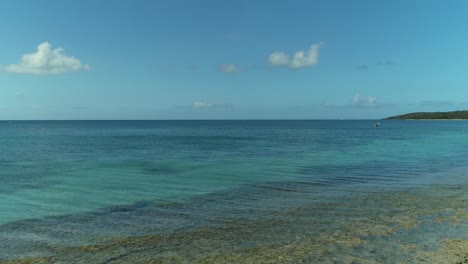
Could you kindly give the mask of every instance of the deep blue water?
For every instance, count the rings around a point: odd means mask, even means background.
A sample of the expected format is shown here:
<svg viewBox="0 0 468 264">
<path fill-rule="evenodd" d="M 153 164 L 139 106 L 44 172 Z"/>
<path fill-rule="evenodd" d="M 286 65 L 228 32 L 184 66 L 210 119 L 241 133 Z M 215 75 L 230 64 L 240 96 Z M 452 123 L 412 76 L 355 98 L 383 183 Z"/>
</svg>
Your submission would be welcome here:
<svg viewBox="0 0 468 264">
<path fill-rule="evenodd" d="M 318 243 L 334 232 L 346 233 L 348 247 L 329 241 L 328 253 L 320 255 L 324 260 L 361 258 L 386 262 L 392 256 L 398 261 L 407 260 L 411 254 L 403 254 L 398 240 L 420 245 L 427 251 L 443 248 L 443 239 L 466 239 L 466 190 L 468 166 L 468 121 L 381 121 L 380 128 L 374 128 L 372 120 L 343 121 L 329 120 L 253 120 L 245 121 L 0 121 L 0 259 L 40 256 L 68 257 L 69 250 L 61 248 L 104 243 L 116 238 L 152 235 L 184 235 L 170 251 L 170 257 L 185 257 L 190 262 L 206 256 L 225 256 L 238 251 L 241 259 L 254 247 L 261 252 L 270 246 L 287 246 L 296 243 L 310 249 L 312 236 Z M 192 251 L 182 246 L 200 229 L 210 235 L 217 228 L 227 228 L 230 235 L 211 236 L 216 250 L 202 249 L 186 244 Z M 167 252 L 155 249 L 126 256 L 136 259 L 146 257 L 165 257 Z M 461 224 L 451 224 L 447 221 L 431 222 L 436 214 L 452 214 Z M 396 228 L 400 225 L 401 229 L 382 235 L 375 229 Z M 381 253 L 370 245 L 388 245 L 389 250 Z M 257 235 L 251 238 L 242 235 L 243 226 Z M 315 254 L 311 251 L 301 255 L 302 260 Z M 411 195 L 415 197 L 411 204 L 404 200 Z M 373 228 L 374 233 L 369 234 L 362 231 Z M 350 225 L 356 233 L 348 234 Z M 360 245 L 356 239 L 367 242 Z"/>
</svg>

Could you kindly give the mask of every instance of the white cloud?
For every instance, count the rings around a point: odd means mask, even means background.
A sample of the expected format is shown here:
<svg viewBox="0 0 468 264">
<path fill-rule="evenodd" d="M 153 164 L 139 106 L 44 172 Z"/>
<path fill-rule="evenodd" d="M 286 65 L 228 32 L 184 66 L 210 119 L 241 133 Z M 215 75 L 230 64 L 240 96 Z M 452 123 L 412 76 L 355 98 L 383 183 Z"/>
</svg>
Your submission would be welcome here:
<svg viewBox="0 0 468 264">
<path fill-rule="evenodd" d="M 38 45 L 36 52 L 23 55 L 20 62 L 17 64 L 12 64 L 5 67 L 5 71 L 13 73 L 21 73 L 39 75 L 60 74 L 73 71 L 77 71 L 82 69 L 89 70 L 89 65 L 83 64 L 78 59 L 71 56 L 65 56 L 63 48 L 52 49 L 51 45 L 47 42 Z"/>
<path fill-rule="evenodd" d="M 238 73 L 242 71 L 242 69 L 234 64 L 223 64 L 218 67 L 219 71 L 226 73 Z"/>
<path fill-rule="evenodd" d="M 362 96 L 358 93 L 354 95 L 352 99 L 352 105 L 356 107 L 363 107 L 368 108 L 375 107 L 377 106 L 377 102 L 375 97 L 371 96 L 366 96 L 368 97 Z"/>
<path fill-rule="evenodd" d="M 356 93 L 347 103 L 341 104 L 337 104 L 331 101 L 327 100 L 323 101 L 323 102 L 320 106 L 324 108 L 341 108 L 345 109 L 358 108 L 380 108 L 378 109 L 395 107 L 396 105 L 392 103 L 378 102 L 377 101 L 376 97 L 372 96 L 363 96 L 358 93 Z"/>
<path fill-rule="evenodd" d="M 271 65 L 278 66 L 288 66 L 290 62 L 289 56 L 286 53 L 282 52 L 273 52 L 269 57 L 269 62 Z"/>
<path fill-rule="evenodd" d="M 301 50 L 294 53 L 292 60 L 287 53 L 280 51 L 273 52 L 269 57 L 269 64 L 275 66 L 283 66 L 288 67 L 293 69 L 297 69 L 312 66 L 318 63 L 319 55 L 319 51 L 323 43 L 317 43 L 310 46 L 310 48 L 306 51 Z"/>
</svg>

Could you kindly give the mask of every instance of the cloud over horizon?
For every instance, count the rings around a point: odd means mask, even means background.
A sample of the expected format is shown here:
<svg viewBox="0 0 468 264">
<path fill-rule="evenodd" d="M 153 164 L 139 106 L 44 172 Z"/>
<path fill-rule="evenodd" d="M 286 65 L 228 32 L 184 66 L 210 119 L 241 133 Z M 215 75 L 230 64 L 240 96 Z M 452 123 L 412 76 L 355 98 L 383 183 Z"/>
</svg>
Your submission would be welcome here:
<svg viewBox="0 0 468 264">
<path fill-rule="evenodd" d="M 375 107 L 377 106 L 377 102 L 375 97 L 371 96 L 362 96 L 358 93 L 357 93 L 353 96 L 352 101 L 352 105 L 356 107 L 370 108 Z"/>
<path fill-rule="evenodd" d="M 40 75 L 49 75 L 60 74 L 68 72 L 77 71 L 82 69 L 89 70 L 89 65 L 80 63 L 80 60 L 72 56 L 66 56 L 64 53 L 64 49 L 60 47 L 53 50 L 51 44 L 47 42 L 43 42 L 37 46 L 36 52 L 23 55 L 19 63 L 8 65 L 4 68 L 5 72 Z"/>
<path fill-rule="evenodd" d="M 394 104 L 386 103 L 379 103 L 378 105 L 376 97 L 372 96 L 363 96 L 358 93 L 356 93 L 351 99 L 348 103 L 340 104 L 336 104 L 329 100 L 324 100 L 320 106 L 326 108 L 349 108 L 347 109 L 354 108 L 376 108 L 389 107 L 394 106 Z"/>
<path fill-rule="evenodd" d="M 179 105 L 175 107 L 178 108 L 186 108 L 198 110 L 209 109 L 229 108 L 233 106 L 232 105 L 227 103 L 210 103 L 202 101 L 196 101 L 189 105 Z"/>
<path fill-rule="evenodd" d="M 238 73 L 243 71 L 243 69 L 238 66 L 234 64 L 223 64 L 218 67 L 218 69 L 219 71 L 224 73 L 233 74 Z"/>
<path fill-rule="evenodd" d="M 322 43 L 317 43 L 311 45 L 307 51 L 301 50 L 295 52 L 291 59 L 288 53 L 281 51 L 276 51 L 271 54 L 270 55 L 268 60 L 270 65 L 274 66 L 287 67 L 293 69 L 298 69 L 312 66 L 318 63 L 319 56 L 319 52 L 322 45 Z"/>
</svg>

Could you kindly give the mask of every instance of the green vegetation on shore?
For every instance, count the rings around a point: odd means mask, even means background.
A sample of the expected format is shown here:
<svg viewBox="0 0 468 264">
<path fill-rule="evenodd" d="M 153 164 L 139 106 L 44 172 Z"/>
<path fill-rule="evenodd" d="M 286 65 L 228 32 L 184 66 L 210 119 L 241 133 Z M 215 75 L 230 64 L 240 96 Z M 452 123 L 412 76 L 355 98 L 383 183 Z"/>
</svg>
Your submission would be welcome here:
<svg viewBox="0 0 468 264">
<path fill-rule="evenodd" d="M 451 112 L 417 112 L 394 116 L 386 118 L 384 119 L 468 119 L 468 111 L 453 111 Z"/>
</svg>

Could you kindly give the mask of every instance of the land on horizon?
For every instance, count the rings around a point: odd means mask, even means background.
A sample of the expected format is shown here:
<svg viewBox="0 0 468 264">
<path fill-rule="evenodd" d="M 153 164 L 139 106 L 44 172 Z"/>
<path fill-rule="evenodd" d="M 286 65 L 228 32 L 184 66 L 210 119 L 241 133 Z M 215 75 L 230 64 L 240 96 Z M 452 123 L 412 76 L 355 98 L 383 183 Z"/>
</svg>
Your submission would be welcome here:
<svg viewBox="0 0 468 264">
<path fill-rule="evenodd" d="M 393 116 L 385 118 L 387 120 L 397 119 L 406 120 L 468 120 L 468 113 L 467 109 L 462 111 L 439 112 L 416 112 Z"/>
</svg>

